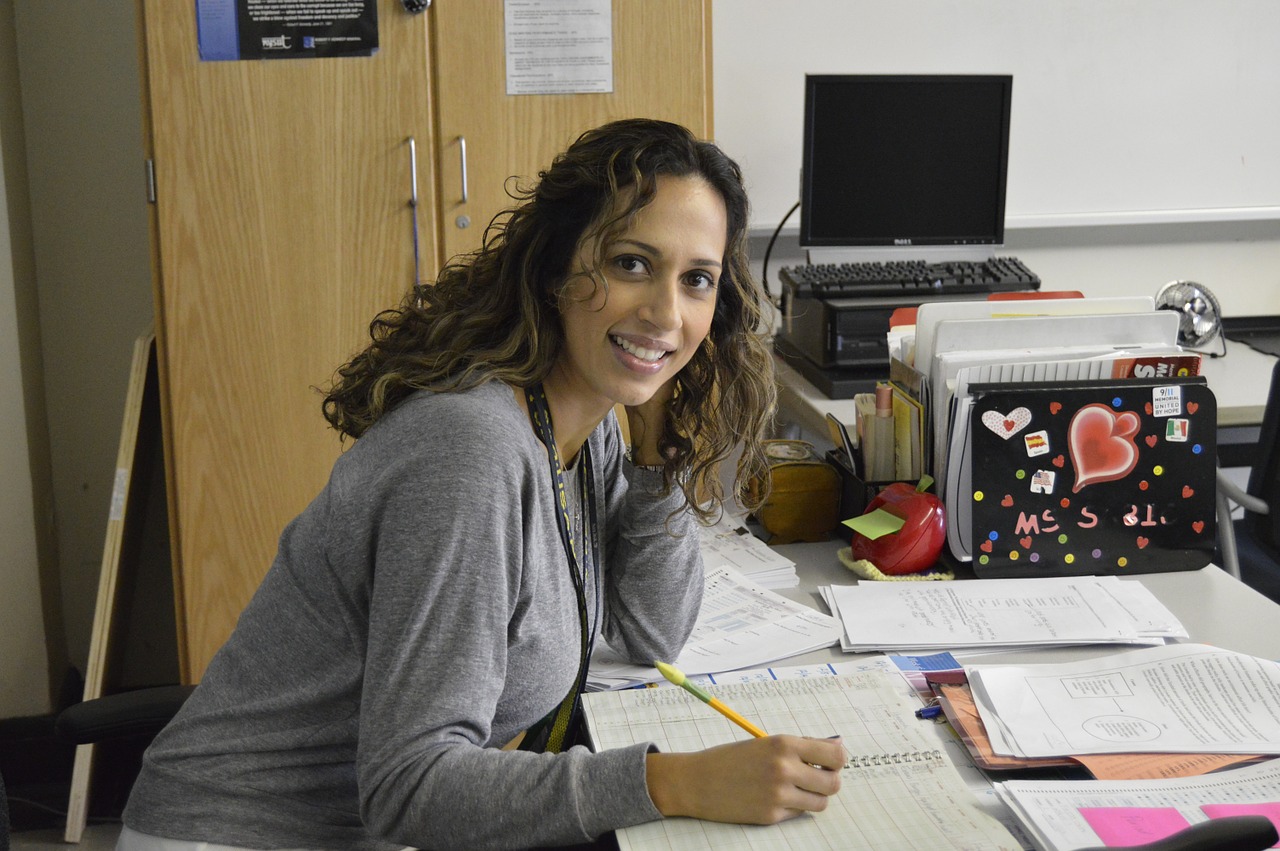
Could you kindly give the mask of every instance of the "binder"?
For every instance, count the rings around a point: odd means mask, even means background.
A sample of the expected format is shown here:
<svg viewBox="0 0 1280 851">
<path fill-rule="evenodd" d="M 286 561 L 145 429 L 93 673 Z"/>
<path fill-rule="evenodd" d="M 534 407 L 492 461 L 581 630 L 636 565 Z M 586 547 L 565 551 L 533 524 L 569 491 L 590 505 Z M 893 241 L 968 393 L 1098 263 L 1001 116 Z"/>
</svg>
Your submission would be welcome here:
<svg viewBox="0 0 1280 851">
<path fill-rule="evenodd" d="M 1211 562 L 1216 542 L 1216 400 L 1202 377 L 972 385 L 966 455 L 967 485 L 960 493 L 959 522 L 966 523 L 974 573 L 979 577 L 1103 575 L 1197 569 Z"/>
</svg>

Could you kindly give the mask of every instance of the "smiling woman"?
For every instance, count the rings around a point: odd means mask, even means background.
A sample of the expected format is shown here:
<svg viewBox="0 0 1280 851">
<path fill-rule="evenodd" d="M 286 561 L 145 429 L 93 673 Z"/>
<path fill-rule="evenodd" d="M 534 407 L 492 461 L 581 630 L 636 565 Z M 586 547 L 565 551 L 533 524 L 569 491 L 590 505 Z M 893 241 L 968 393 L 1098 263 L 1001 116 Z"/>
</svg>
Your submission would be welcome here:
<svg viewBox="0 0 1280 851">
<path fill-rule="evenodd" d="M 713 145 L 665 122 L 629 119 L 583 134 L 487 232 L 484 246 L 373 320 L 369 347 L 340 369 L 323 405 L 330 424 L 357 441 L 336 463 L 327 486 L 284 531 L 273 567 L 193 695 L 150 749 L 126 811 L 121 849 L 191 849 L 203 841 L 230 847 L 351 848 L 499 848 L 581 843 L 623 826 L 678 813 L 737 822 L 771 822 L 822 807 L 839 786 L 840 743 L 774 736 L 689 754 L 659 753 L 651 744 L 595 754 L 575 743 L 578 701 L 595 637 L 635 663 L 677 657 L 698 615 L 704 578 L 694 523 L 723 500 L 716 468 L 740 445 L 738 488 L 765 468 L 761 443 L 774 407 L 772 361 L 761 336 L 763 296 L 743 257 L 747 206 L 738 167 Z M 633 444 L 624 445 L 614 406 L 623 405 Z"/>
</svg>

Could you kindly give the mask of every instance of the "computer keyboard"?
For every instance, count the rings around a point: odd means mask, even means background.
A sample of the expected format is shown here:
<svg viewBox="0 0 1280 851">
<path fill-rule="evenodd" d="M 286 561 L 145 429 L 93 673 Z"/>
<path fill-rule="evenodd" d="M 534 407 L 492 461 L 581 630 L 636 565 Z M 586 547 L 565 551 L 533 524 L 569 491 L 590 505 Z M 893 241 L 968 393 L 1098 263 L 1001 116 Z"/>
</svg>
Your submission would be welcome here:
<svg viewBox="0 0 1280 851">
<path fill-rule="evenodd" d="M 1015 257 L 994 257 L 980 261 L 951 261 L 947 262 L 903 261 L 810 264 L 782 267 L 778 272 L 783 283 L 793 287 L 798 294 L 820 298 L 847 297 L 921 296 L 1014 291 L 1040 288 L 1040 279 Z"/>
</svg>

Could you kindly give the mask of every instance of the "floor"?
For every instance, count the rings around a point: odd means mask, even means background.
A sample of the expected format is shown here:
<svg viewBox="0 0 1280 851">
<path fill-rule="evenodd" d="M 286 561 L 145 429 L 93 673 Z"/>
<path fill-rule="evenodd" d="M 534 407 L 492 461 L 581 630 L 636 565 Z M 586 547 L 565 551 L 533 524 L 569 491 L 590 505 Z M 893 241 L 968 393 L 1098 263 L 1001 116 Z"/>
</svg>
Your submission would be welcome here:
<svg viewBox="0 0 1280 851">
<path fill-rule="evenodd" d="M 77 848 L 83 851 L 110 851 L 115 848 L 116 840 L 121 829 L 119 823 L 92 825 L 87 827 L 78 846 L 63 842 L 63 829 L 51 829 L 28 831 L 12 834 L 10 838 L 11 851 L 70 851 Z"/>
</svg>

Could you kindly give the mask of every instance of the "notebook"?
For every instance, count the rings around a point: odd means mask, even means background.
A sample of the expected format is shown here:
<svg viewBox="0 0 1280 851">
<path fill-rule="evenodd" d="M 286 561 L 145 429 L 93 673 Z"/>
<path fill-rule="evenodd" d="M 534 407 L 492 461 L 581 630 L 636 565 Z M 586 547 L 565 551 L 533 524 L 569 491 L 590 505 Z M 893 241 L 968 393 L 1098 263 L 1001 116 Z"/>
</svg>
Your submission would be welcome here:
<svg viewBox="0 0 1280 851">
<path fill-rule="evenodd" d="M 1021 846 L 1002 824 L 983 811 L 932 733 L 934 725 L 914 717 L 920 701 L 899 691 L 901 679 L 877 671 L 832 677 L 785 679 L 707 686 L 708 691 L 769 732 L 825 737 L 838 733 L 851 756 L 843 769 L 841 790 L 826 810 L 769 826 L 723 824 L 686 818 L 668 818 L 620 830 L 616 835 L 621 851 L 730 848 L 813 849 L 885 848 L 904 849 L 972 848 L 1020 850 Z M 666 752 L 698 750 L 749 736 L 742 730 L 682 689 L 664 687 L 584 694 L 583 703 L 587 731 L 597 751 L 650 741 Z"/>
<path fill-rule="evenodd" d="M 968 428 L 968 488 L 958 494 L 959 506 L 968 508 L 969 545 L 975 574 L 982 577 L 1098 575 L 1197 569 L 1211 562 L 1216 542 L 1216 402 L 1202 377 L 972 386 Z"/>
</svg>

